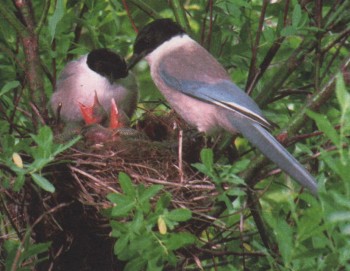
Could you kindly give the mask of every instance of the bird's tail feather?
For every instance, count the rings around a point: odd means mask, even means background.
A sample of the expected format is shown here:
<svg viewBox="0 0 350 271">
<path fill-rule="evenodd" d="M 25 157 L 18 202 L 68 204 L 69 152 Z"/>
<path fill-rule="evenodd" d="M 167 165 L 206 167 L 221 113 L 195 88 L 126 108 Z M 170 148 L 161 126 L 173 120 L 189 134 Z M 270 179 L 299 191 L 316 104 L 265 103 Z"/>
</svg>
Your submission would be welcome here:
<svg viewBox="0 0 350 271">
<path fill-rule="evenodd" d="M 232 123 L 237 130 L 255 146 L 267 157 L 276 164 L 284 171 L 303 186 L 309 188 L 312 194 L 317 195 L 317 185 L 312 175 L 289 153 L 270 133 L 257 123 L 244 120 L 239 120 L 235 119 Z"/>
</svg>

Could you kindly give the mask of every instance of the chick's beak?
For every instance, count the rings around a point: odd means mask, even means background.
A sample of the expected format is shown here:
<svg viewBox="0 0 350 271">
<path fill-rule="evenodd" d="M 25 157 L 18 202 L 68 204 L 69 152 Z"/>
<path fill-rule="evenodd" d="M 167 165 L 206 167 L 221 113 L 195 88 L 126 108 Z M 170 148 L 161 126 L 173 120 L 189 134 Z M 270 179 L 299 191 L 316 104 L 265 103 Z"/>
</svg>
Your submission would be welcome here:
<svg viewBox="0 0 350 271">
<path fill-rule="evenodd" d="M 96 119 L 93 115 L 93 106 L 87 106 L 81 103 L 79 103 L 80 110 L 82 114 L 84 120 L 87 125 L 91 124 L 96 123 L 97 120 Z"/>
<path fill-rule="evenodd" d="M 115 102 L 114 98 L 112 98 L 111 103 L 110 115 L 110 119 L 109 128 L 114 129 L 119 128 L 124 125 L 119 121 L 119 115 L 117 106 Z"/>
<path fill-rule="evenodd" d="M 87 106 L 79 102 L 79 106 L 84 120 L 86 125 L 92 124 L 99 123 L 102 121 L 103 117 L 103 108 L 100 103 L 98 99 L 97 93 L 95 91 L 94 101 L 92 106 Z"/>
</svg>

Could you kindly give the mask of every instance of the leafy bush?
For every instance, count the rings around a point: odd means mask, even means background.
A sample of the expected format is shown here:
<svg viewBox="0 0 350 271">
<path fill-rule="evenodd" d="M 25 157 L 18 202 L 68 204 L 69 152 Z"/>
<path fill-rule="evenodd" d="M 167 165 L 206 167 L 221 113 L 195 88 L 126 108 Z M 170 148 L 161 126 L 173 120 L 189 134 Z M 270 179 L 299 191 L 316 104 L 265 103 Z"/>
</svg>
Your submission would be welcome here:
<svg viewBox="0 0 350 271">
<path fill-rule="evenodd" d="M 194 243 L 196 238 L 188 232 L 167 232 L 172 230 L 181 222 L 191 219 L 191 212 L 187 209 L 177 209 L 170 211 L 167 208 L 170 201 L 170 194 L 165 194 L 160 197 L 157 202 L 154 211 L 151 207 L 151 199 L 162 189 L 162 185 L 156 185 L 146 188 L 142 185 L 134 187 L 129 177 L 121 172 L 118 178 L 124 194 L 112 194 L 108 195 L 108 199 L 116 205 L 110 211 L 109 215 L 111 219 L 112 231 L 112 236 L 117 238 L 114 248 L 114 252 L 120 260 L 128 262 L 124 270 L 144 270 L 146 266 L 148 270 L 164 270 L 164 265 L 169 264 L 175 266 L 177 261 L 174 251 L 178 249 Z M 122 219 L 121 222 L 112 218 L 118 219 Z M 158 232 L 154 229 L 158 226 Z"/>
</svg>

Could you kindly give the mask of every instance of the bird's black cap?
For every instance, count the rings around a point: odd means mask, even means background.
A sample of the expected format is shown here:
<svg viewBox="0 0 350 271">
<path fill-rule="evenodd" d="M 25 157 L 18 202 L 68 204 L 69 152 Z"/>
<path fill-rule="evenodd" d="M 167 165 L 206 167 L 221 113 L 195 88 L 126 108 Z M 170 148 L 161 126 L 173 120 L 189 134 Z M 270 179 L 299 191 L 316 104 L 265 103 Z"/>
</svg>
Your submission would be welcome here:
<svg viewBox="0 0 350 271">
<path fill-rule="evenodd" d="M 128 74 L 126 63 L 123 57 L 105 48 L 100 48 L 102 49 L 97 49 L 93 50 L 88 54 L 87 59 L 87 64 L 90 69 L 98 73 L 102 76 L 106 77 L 111 83 L 121 78 L 125 78 Z"/>
<path fill-rule="evenodd" d="M 161 44 L 175 36 L 184 34 L 185 32 L 182 27 L 170 19 L 158 19 L 148 24 L 139 32 L 134 44 L 133 55 L 128 65 L 128 69 L 130 69 L 140 60 L 149 53 L 155 49 Z"/>
</svg>

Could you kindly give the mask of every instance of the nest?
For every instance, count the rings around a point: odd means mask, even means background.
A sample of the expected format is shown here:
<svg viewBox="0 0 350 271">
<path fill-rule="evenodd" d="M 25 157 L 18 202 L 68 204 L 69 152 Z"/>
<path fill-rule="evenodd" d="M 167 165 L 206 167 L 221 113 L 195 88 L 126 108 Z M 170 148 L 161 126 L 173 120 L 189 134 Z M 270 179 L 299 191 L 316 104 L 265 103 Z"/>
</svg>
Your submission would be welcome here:
<svg viewBox="0 0 350 271">
<path fill-rule="evenodd" d="M 68 151 L 59 157 L 59 161 L 71 161 L 66 165 L 68 170 L 64 175 L 69 174 L 78 188 L 76 197 L 83 205 L 93 205 L 103 209 L 110 205 L 105 196 L 110 193 L 122 193 L 118 180 L 118 173 L 123 172 L 130 176 L 135 185 L 140 184 L 147 186 L 154 184 L 160 184 L 164 186 L 164 190 L 172 194 L 171 208 L 187 208 L 197 213 L 208 212 L 212 201 L 207 199 L 215 192 L 215 187 L 207 177 L 197 172 L 190 164 L 199 161 L 199 153 L 204 145 L 204 137 L 185 124 L 173 114 L 161 117 L 149 116 L 138 124 L 138 130 L 142 133 L 147 132 L 148 139 L 125 136 L 104 144 L 97 143 L 91 146 L 81 145 Z M 53 171 L 55 178 L 52 183 L 62 183 L 57 177 L 62 173 Z M 153 129 L 162 130 L 162 134 L 155 133 Z M 183 132 L 179 138 L 179 128 Z"/>
<path fill-rule="evenodd" d="M 163 192 L 170 193 L 172 197 L 169 208 L 186 208 L 192 211 L 193 219 L 182 224 L 180 230 L 186 229 L 197 235 L 212 224 L 212 220 L 206 219 L 206 215 L 213 207 L 216 190 L 209 178 L 197 172 L 190 164 L 199 161 L 199 154 L 205 143 L 203 136 L 188 126 L 174 114 L 160 116 L 149 114 L 137 123 L 136 129 L 145 136 L 136 138 L 127 136 L 114 138 L 106 143 L 99 142 L 87 145 L 84 141 L 66 151 L 57 158 L 54 165 L 46 168 L 45 176 L 55 185 L 57 191 L 53 194 L 39 193 L 35 187 L 27 185 L 25 194 L 20 195 L 24 201 L 30 203 L 19 212 L 17 207 L 16 215 L 22 214 L 31 225 L 35 225 L 33 237 L 36 242 L 42 242 L 51 241 L 49 260 L 41 263 L 36 270 L 122 270 L 123 263 L 119 262 L 112 253 L 114 241 L 109 235 L 111 231 L 108 219 L 102 215 L 102 211 L 112 206 L 105 196 L 111 193 L 122 193 L 118 180 L 119 173 L 124 172 L 130 176 L 135 185 L 141 184 L 145 186 L 156 184 L 163 184 Z M 18 197 L 18 195 L 11 195 L 12 199 Z M 20 229 L 26 223 L 21 223 Z"/>
</svg>

